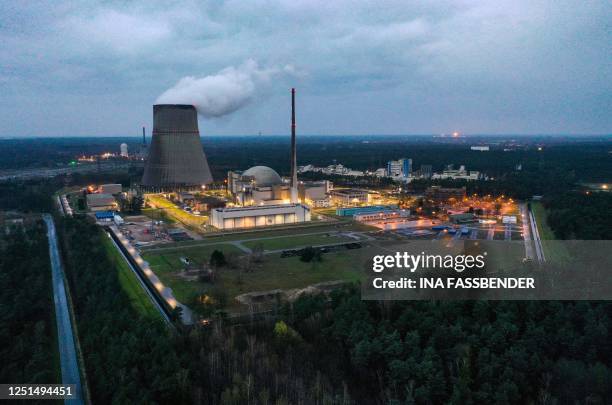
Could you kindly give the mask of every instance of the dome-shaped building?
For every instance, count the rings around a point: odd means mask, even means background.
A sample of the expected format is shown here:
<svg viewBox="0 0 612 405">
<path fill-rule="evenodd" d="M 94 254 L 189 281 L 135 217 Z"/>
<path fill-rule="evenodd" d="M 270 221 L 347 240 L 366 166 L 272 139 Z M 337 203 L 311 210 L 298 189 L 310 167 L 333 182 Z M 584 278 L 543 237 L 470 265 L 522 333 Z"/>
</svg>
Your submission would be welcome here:
<svg viewBox="0 0 612 405">
<path fill-rule="evenodd" d="M 269 167 L 265 166 L 255 166 L 248 169 L 242 173 L 242 178 L 247 178 L 245 177 L 252 178 L 255 187 L 269 187 L 279 185 L 283 183 L 281 177 L 276 171 Z"/>
</svg>

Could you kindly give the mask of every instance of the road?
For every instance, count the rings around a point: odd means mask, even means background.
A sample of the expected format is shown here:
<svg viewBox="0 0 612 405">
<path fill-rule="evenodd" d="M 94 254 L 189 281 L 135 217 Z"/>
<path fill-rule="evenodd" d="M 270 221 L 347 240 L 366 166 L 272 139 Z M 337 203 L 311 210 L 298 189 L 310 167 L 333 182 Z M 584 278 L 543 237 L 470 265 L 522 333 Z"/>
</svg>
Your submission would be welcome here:
<svg viewBox="0 0 612 405">
<path fill-rule="evenodd" d="M 531 233 L 530 227 L 531 223 L 529 215 L 526 204 L 522 203 L 519 206 L 521 217 L 522 229 L 523 237 L 525 248 L 525 257 L 530 260 L 535 260 L 534 250 L 532 242 Z"/>
<path fill-rule="evenodd" d="M 546 259 L 544 253 L 540 236 L 535 217 L 531 209 L 528 210 L 529 219 L 535 247 L 536 255 L 539 262 L 542 263 L 546 262 Z"/>
<path fill-rule="evenodd" d="M 52 272 L 52 279 L 57 329 L 62 381 L 63 384 L 74 384 L 76 387 L 77 399 L 65 400 L 65 403 L 72 404 L 83 404 L 82 395 L 82 388 L 73 330 L 68 307 L 68 302 L 64 282 L 64 273 L 61 262 L 58 248 L 56 232 L 52 217 L 48 214 L 44 214 L 43 218 L 47 226 L 47 234 L 49 242 L 49 249 Z"/>
</svg>

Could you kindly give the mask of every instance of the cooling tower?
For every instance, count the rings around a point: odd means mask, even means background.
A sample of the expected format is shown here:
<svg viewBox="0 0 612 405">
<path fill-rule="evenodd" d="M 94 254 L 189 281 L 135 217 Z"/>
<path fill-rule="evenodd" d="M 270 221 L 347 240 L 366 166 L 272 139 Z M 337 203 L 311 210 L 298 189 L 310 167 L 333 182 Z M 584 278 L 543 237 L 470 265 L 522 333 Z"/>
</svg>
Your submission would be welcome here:
<svg viewBox="0 0 612 405">
<path fill-rule="evenodd" d="M 202 146 L 198 129 L 197 112 L 192 105 L 161 104 L 153 106 L 153 116 L 154 124 L 151 143 L 142 181 L 142 186 L 149 189 L 162 190 L 184 189 L 211 183 L 213 179 Z"/>
</svg>

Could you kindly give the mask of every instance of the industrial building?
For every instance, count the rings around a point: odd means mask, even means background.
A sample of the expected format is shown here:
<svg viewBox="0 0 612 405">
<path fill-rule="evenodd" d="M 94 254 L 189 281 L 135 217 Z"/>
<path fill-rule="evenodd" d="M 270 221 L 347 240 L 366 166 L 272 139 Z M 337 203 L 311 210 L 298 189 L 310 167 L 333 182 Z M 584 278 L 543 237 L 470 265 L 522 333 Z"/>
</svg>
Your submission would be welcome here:
<svg viewBox="0 0 612 405">
<path fill-rule="evenodd" d="M 369 194 L 367 190 L 355 189 L 335 189 L 330 192 L 331 195 L 332 203 L 336 205 L 347 206 L 353 206 L 358 205 L 367 204 L 369 200 Z"/>
<path fill-rule="evenodd" d="M 289 184 L 284 183 L 276 171 L 266 166 L 255 166 L 241 173 L 231 171 L 228 176 L 228 189 L 243 207 L 216 208 L 212 210 L 210 224 L 219 229 L 238 229 L 291 224 L 306 222 L 311 220 L 310 208 L 299 202 L 299 187 L 297 177 L 296 131 L 295 119 L 295 89 L 291 89 L 291 176 Z"/>
<path fill-rule="evenodd" d="M 346 217 L 348 216 L 353 217 L 357 215 L 375 212 L 388 211 L 392 211 L 398 209 L 397 205 L 372 205 L 374 206 L 356 207 L 342 207 L 336 209 L 336 216 L 342 216 Z"/>
<path fill-rule="evenodd" d="M 117 210 L 118 205 L 113 195 L 109 194 L 104 194 L 96 193 L 94 194 L 87 194 L 86 199 L 87 206 L 90 211 L 110 211 Z"/>
<path fill-rule="evenodd" d="M 235 229 L 264 227 L 269 226 L 293 224 L 307 222 L 311 220 L 311 215 L 310 208 L 301 204 L 281 204 L 279 205 L 269 205 L 250 207 L 216 208 L 211 211 L 211 225 L 218 229 L 228 230 Z"/>
<path fill-rule="evenodd" d="M 385 209 L 385 210 L 358 213 L 353 216 L 353 219 L 359 222 L 363 222 L 365 223 L 374 221 L 395 220 L 401 218 L 406 218 L 410 216 L 410 211 L 403 209 L 389 210 Z"/>
<path fill-rule="evenodd" d="M 228 190 L 232 195 L 236 203 L 242 205 L 271 205 L 285 203 L 291 201 L 291 188 L 289 182 L 284 182 L 277 172 L 270 168 L 265 166 L 255 166 L 243 172 L 233 171 L 228 172 Z M 298 197 L 298 201 L 316 207 L 322 207 L 329 206 L 329 199 L 328 194 L 331 190 L 333 186 L 331 182 L 325 181 L 299 182 L 297 187 Z"/>
<path fill-rule="evenodd" d="M 155 191 L 190 189 L 211 183 L 213 180 L 207 160 L 201 144 L 196 111 L 193 105 L 167 104 L 153 105 L 153 114 L 154 126 L 151 144 L 141 184 L 144 188 Z"/>
</svg>

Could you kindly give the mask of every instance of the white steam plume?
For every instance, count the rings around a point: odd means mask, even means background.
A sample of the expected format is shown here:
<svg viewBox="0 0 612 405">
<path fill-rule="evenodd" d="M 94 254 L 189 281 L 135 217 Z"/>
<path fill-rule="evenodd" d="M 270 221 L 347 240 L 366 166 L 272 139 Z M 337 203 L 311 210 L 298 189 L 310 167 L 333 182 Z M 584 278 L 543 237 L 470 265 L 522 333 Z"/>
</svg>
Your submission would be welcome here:
<svg viewBox="0 0 612 405">
<path fill-rule="evenodd" d="M 156 100 L 156 104 L 190 104 L 195 106 L 199 114 L 207 118 L 224 116 L 240 109 L 251 101 L 258 89 L 270 82 L 273 77 L 286 74 L 295 74 L 292 66 L 265 68 L 260 68 L 256 61 L 248 60 L 238 67 L 229 66 L 215 74 L 202 77 L 187 76 L 179 80 L 177 84 L 160 95 Z"/>
</svg>

